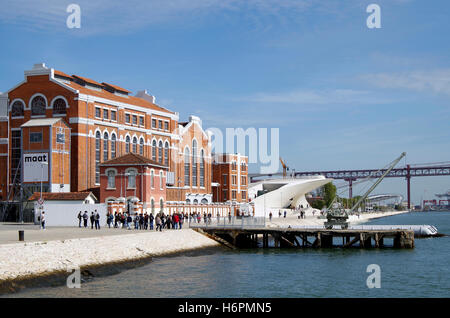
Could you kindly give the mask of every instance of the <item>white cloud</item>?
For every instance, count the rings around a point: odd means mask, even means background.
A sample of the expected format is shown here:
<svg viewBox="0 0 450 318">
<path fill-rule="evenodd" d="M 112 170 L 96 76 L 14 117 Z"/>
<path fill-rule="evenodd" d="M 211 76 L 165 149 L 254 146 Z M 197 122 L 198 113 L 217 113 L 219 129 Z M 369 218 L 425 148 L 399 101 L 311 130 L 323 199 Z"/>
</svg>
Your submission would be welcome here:
<svg viewBox="0 0 450 318">
<path fill-rule="evenodd" d="M 297 90 L 279 93 L 257 93 L 250 96 L 239 98 L 238 100 L 249 102 L 266 103 L 291 104 L 308 105 L 348 104 L 380 104 L 393 102 L 392 100 L 381 97 L 368 91 L 349 89 L 326 89 L 322 90 Z"/>
<path fill-rule="evenodd" d="M 390 73 L 370 74 L 362 76 L 363 79 L 381 88 L 390 88 L 395 89 L 397 88 L 406 89 L 419 92 L 427 92 L 450 95 L 450 69 L 439 69 L 441 70 L 419 71 L 396 73 Z"/>
</svg>

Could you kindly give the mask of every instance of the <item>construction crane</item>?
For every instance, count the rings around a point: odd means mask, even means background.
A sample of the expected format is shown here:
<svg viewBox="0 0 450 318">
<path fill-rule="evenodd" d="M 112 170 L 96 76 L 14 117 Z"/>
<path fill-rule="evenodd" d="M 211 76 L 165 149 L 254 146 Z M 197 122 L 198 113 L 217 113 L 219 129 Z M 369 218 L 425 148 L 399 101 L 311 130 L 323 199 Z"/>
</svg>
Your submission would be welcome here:
<svg viewBox="0 0 450 318">
<path fill-rule="evenodd" d="M 287 174 L 287 171 L 289 171 L 289 167 L 287 166 L 285 161 L 283 161 L 281 157 L 279 159 L 283 168 L 283 178 L 286 178 Z"/>
</svg>

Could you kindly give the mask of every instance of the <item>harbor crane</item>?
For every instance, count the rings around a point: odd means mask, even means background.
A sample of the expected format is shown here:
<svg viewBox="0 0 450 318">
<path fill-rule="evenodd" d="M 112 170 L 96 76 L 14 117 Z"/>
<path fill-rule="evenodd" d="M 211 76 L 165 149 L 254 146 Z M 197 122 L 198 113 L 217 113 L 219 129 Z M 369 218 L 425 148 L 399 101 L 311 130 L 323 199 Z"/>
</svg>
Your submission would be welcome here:
<svg viewBox="0 0 450 318">
<path fill-rule="evenodd" d="M 287 165 L 285 161 L 282 161 L 284 160 L 280 157 L 279 159 L 283 168 L 283 178 L 286 178 L 287 175 L 287 171 L 289 171 L 289 167 Z"/>
<path fill-rule="evenodd" d="M 337 207 L 333 207 L 334 204 L 338 196 L 335 196 L 331 204 L 332 209 L 328 212 L 326 216 L 327 220 L 324 224 L 326 229 L 332 229 L 334 225 L 340 225 L 342 229 L 348 229 L 348 213 L 342 208 Z M 391 163 L 387 169 L 378 179 L 366 192 L 353 206 L 350 210 L 350 213 L 355 212 L 359 206 L 369 195 L 378 185 L 383 180 L 385 176 L 389 174 L 391 170 L 395 167 L 402 158 L 406 156 L 406 154 L 404 151 L 400 156 Z"/>
</svg>

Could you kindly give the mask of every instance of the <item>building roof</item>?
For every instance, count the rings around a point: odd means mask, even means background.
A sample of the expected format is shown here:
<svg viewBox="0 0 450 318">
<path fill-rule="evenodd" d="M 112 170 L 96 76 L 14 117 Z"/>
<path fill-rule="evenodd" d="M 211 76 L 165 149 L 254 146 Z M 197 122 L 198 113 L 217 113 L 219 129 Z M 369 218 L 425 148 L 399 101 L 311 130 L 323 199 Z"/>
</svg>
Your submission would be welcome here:
<svg viewBox="0 0 450 318">
<path fill-rule="evenodd" d="M 54 70 L 54 74 L 60 76 L 70 78 L 71 78 L 73 77 L 63 72 L 56 70 Z"/>
<path fill-rule="evenodd" d="M 121 91 L 126 93 L 130 93 L 132 92 L 128 90 L 123 88 L 116 85 L 111 84 L 104 82 L 101 83 L 105 86 L 108 86 L 112 88 L 117 91 Z"/>
<path fill-rule="evenodd" d="M 152 160 L 146 157 L 139 155 L 135 153 L 128 153 L 128 154 L 109 160 L 100 164 L 100 166 L 106 166 L 127 165 L 149 165 L 154 166 L 165 169 L 168 169 L 168 167 L 163 165 L 160 163 Z"/>
<path fill-rule="evenodd" d="M 93 84 L 101 87 L 103 85 L 91 79 L 84 77 L 76 75 L 72 75 L 72 77 L 80 79 L 87 83 Z"/>
<path fill-rule="evenodd" d="M 104 89 L 100 89 L 99 91 L 87 88 L 87 87 L 80 85 L 73 81 L 62 83 L 72 88 L 79 91 L 79 93 L 98 97 L 107 99 L 118 102 L 134 105 L 163 112 L 171 114 L 175 114 L 175 113 L 165 108 L 155 104 L 143 98 L 127 95 L 129 96 L 119 96 Z M 60 71 L 54 70 L 54 74 L 65 77 L 72 78 L 76 77 L 86 82 L 102 87 L 106 84 L 120 91 L 129 92 L 129 91 L 118 86 L 107 83 L 101 84 L 93 80 L 83 77 L 76 75 L 70 76 Z"/>
<path fill-rule="evenodd" d="M 23 127 L 27 127 L 46 126 L 51 126 L 58 122 L 59 121 L 63 119 L 59 118 L 41 118 L 39 119 L 32 119 L 20 126 Z"/>
<path fill-rule="evenodd" d="M 42 194 L 42 198 L 46 201 L 63 201 L 68 200 L 79 201 L 83 201 L 89 196 L 94 196 L 92 197 L 96 200 L 98 199 L 91 193 L 93 192 L 61 192 L 53 193 L 43 192 Z M 32 201 L 36 201 L 41 197 L 41 193 L 39 192 L 34 192 L 32 196 L 27 200 Z"/>
</svg>

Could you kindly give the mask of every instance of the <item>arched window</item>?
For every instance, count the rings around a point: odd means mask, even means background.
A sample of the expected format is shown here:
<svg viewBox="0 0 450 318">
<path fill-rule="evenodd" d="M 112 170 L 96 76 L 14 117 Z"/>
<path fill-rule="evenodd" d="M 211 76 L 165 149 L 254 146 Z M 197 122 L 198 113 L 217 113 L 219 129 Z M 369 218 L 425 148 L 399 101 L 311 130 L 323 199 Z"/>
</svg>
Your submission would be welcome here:
<svg viewBox="0 0 450 318">
<path fill-rule="evenodd" d="M 127 171 L 128 175 L 128 188 L 136 188 L 136 176 L 137 174 L 135 170 L 129 170 Z"/>
<path fill-rule="evenodd" d="M 130 145 L 131 139 L 128 135 L 126 138 L 126 142 L 125 147 L 126 147 L 125 152 L 128 153 L 130 152 Z"/>
<path fill-rule="evenodd" d="M 201 201 L 202 204 L 207 204 L 208 202 L 209 201 L 205 198 L 204 197 Z"/>
<path fill-rule="evenodd" d="M 205 165 L 204 150 L 202 149 L 200 153 L 200 187 L 204 187 L 205 185 Z"/>
<path fill-rule="evenodd" d="M 157 145 L 156 140 L 153 140 L 152 145 L 152 160 L 155 161 L 156 161 L 156 151 Z"/>
<path fill-rule="evenodd" d="M 108 180 L 108 188 L 110 189 L 114 189 L 115 187 L 115 175 L 116 175 L 114 170 L 108 170 L 107 174 Z"/>
<path fill-rule="evenodd" d="M 103 150 L 104 156 L 103 161 L 107 161 L 108 159 L 108 153 L 109 147 L 108 143 L 109 143 L 108 139 L 109 137 L 107 132 L 104 133 L 103 142 Z"/>
<path fill-rule="evenodd" d="M 116 138 L 115 134 L 112 134 L 111 141 L 111 158 L 115 158 L 116 156 Z"/>
<path fill-rule="evenodd" d="M 67 109 L 66 101 L 60 97 L 53 102 L 53 114 L 66 114 L 67 112 L 66 107 Z"/>
<path fill-rule="evenodd" d="M 164 202 L 162 197 L 160 200 L 160 211 L 163 212 L 164 210 Z"/>
<path fill-rule="evenodd" d="M 23 102 L 19 101 L 16 101 L 12 104 L 11 109 L 11 116 L 14 117 L 20 117 L 24 116 L 24 106 Z"/>
<path fill-rule="evenodd" d="M 154 188 L 154 170 L 151 170 L 151 174 L 150 172 L 151 178 L 151 188 Z"/>
<path fill-rule="evenodd" d="M 165 166 L 168 166 L 169 164 L 169 143 L 167 142 L 165 143 L 164 152 L 164 162 Z"/>
<path fill-rule="evenodd" d="M 38 96 L 34 97 L 31 103 L 31 115 L 45 115 L 46 104 L 46 100 L 41 96 Z"/>
<path fill-rule="evenodd" d="M 192 143 L 192 182 L 193 186 L 197 186 L 197 141 L 194 139 Z"/>
<path fill-rule="evenodd" d="M 184 175 L 184 185 L 186 186 L 190 186 L 190 157 L 189 148 L 187 148 L 185 149 L 184 158 L 184 164 L 185 168 Z"/>
<path fill-rule="evenodd" d="M 154 213 L 155 209 L 155 202 L 153 198 L 151 200 L 151 209 L 152 215 Z"/>
<path fill-rule="evenodd" d="M 158 162 L 161 163 L 163 162 L 163 145 L 162 141 L 159 141 L 158 148 Z"/>
<path fill-rule="evenodd" d="M 159 181 L 160 185 L 160 188 L 162 191 L 163 187 L 163 171 L 160 171 L 159 175 L 160 183 Z"/>
<path fill-rule="evenodd" d="M 100 168 L 99 163 L 100 165 L 101 139 L 101 134 L 98 130 L 96 133 L 95 140 L 95 183 L 98 184 L 100 183 Z"/>
<path fill-rule="evenodd" d="M 193 204 L 198 204 L 198 200 L 196 199 L 194 199 L 193 202 Z"/>
<path fill-rule="evenodd" d="M 139 154 L 143 156 L 144 154 L 144 140 L 142 137 L 140 140 L 140 145 Z"/>
<path fill-rule="evenodd" d="M 133 140 L 133 153 L 137 153 L 137 137 L 134 137 Z"/>
</svg>

